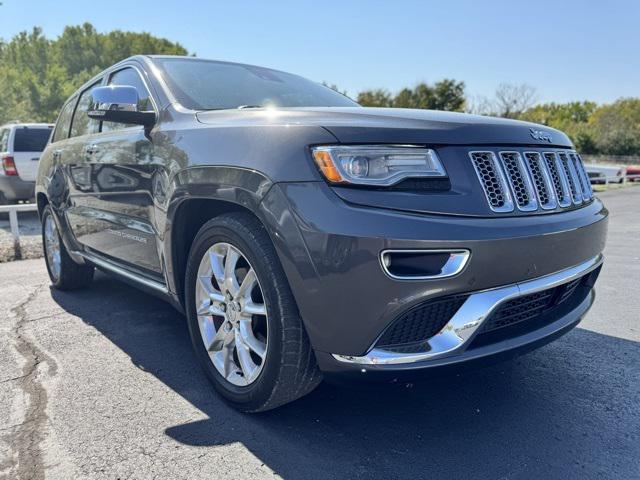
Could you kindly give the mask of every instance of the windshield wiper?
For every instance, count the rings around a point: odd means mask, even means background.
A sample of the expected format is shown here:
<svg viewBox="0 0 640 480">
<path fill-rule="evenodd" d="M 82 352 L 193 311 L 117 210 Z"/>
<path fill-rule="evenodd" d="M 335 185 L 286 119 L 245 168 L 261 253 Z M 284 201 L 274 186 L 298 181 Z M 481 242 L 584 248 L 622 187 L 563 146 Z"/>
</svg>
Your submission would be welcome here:
<svg viewBox="0 0 640 480">
<path fill-rule="evenodd" d="M 237 109 L 248 109 L 259 108 L 263 108 L 263 106 L 261 105 L 240 105 L 242 106 L 238 106 Z"/>
</svg>

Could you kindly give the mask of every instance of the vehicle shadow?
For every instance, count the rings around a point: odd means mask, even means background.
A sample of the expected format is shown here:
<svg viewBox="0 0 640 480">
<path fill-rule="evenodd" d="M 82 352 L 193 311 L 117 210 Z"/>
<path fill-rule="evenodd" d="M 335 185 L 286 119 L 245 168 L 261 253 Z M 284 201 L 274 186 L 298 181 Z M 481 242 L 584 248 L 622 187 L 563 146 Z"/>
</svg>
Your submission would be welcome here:
<svg viewBox="0 0 640 480">
<path fill-rule="evenodd" d="M 477 371 L 410 385 L 342 388 L 324 384 L 307 397 L 274 411 L 256 415 L 238 414 L 217 397 L 192 355 L 185 319 L 166 304 L 99 273 L 92 289 L 77 294 L 52 290 L 53 299 L 64 309 L 98 330 L 129 356 L 135 365 L 150 373 L 207 415 L 209 419 L 167 427 L 164 433 L 179 443 L 194 446 L 207 447 L 240 442 L 273 471 L 286 478 L 589 478 L 593 477 L 628 478 L 640 475 L 640 414 L 637 409 L 640 392 L 640 352 L 639 343 L 577 329 L 556 342 L 519 359 Z"/>
</svg>

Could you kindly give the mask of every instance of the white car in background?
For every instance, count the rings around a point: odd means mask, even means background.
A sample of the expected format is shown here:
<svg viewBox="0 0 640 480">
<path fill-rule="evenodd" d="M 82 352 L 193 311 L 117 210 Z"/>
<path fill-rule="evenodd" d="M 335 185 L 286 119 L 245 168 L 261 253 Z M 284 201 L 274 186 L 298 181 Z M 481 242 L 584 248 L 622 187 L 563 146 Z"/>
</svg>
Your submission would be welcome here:
<svg viewBox="0 0 640 480">
<path fill-rule="evenodd" d="M 593 184 L 623 183 L 626 175 L 626 167 L 614 165 L 595 165 L 585 164 L 585 169 L 589 177 L 591 185 Z"/>
<path fill-rule="evenodd" d="M 35 123 L 14 123 L 0 126 L 0 205 L 14 203 L 31 200 L 34 196 L 35 180 L 40 156 L 47 144 L 53 128 L 53 124 Z"/>
</svg>

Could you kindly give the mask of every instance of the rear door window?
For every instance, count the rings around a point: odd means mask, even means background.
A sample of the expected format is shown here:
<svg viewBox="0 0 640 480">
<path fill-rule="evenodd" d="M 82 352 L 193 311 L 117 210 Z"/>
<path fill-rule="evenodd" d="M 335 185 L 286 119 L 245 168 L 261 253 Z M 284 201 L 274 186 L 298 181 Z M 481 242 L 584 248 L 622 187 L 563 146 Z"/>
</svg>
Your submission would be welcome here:
<svg viewBox="0 0 640 480">
<path fill-rule="evenodd" d="M 91 91 L 100 85 L 102 81 L 98 81 L 82 93 L 80 97 L 73 117 L 70 136 L 73 137 L 95 133 L 97 133 L 99 128 L 99 121 L 89 118 L 87 112 L 91 103 Z"/>
<path fill-rule="evenodd" d="M 57 123 L 55 129 L 52 142 L 56 142 L 68 138 L 71 121 L 74 107 L 76 102 L 76 98 L 74 98 L 65 105 L 62 110 Z"/>
<path fill-rule="evenodd" d="M 8 142 L 9 134 L 10 130 L 5 128 L 6 129 L 0 129 L 0 152 L 7 152 L 8 150 Z"/>
<path fill-rule="evenodd" d="M 40 152 L 44 150 L 51 134 L 51 128 L 20 127 L 16 129 L 14 136 L 14 152 Z"/>
</svg>

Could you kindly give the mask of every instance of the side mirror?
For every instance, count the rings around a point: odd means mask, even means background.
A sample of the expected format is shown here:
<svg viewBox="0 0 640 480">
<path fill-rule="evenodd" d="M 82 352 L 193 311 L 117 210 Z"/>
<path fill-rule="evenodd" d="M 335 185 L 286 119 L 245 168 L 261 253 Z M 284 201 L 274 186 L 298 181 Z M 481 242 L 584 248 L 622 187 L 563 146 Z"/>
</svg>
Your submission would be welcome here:
<svg viewBox="0 0 640 480">
<path fill-rule="evenodd" d="M 138 94 L 136 89 L 131 86 L 107 86 L 105 87 L 97 87 L 92 90 L 92 104 L 87 112 L 88 116 L 93 119 L 128 124 L 144 125 L 146 129 L 152 127 L 156 120 L 156 116 L 154 112 L 142 111 L 138 111 Z"/>
</svg>

